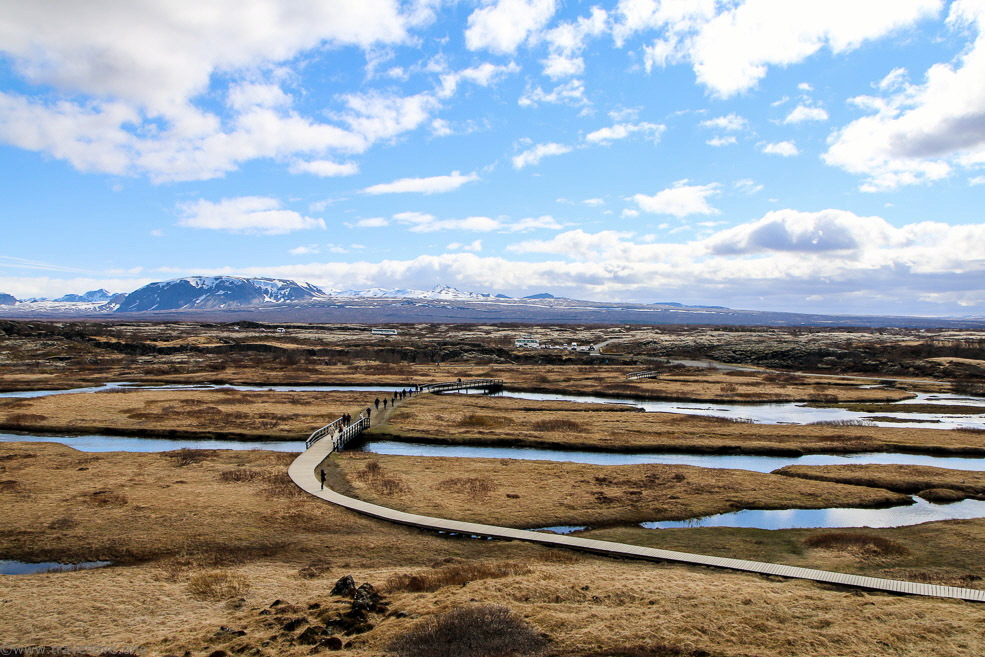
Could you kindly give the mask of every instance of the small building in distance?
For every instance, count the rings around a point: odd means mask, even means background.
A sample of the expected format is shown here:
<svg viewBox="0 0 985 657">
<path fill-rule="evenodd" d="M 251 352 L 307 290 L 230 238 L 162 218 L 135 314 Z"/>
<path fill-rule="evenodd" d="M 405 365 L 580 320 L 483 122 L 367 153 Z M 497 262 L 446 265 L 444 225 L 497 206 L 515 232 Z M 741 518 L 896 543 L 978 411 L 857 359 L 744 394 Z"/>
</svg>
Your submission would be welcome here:
<svg viewBox="0 0 985 657">
<path fill-rule="evenodd" d="M 385 328 L 372 328 L 372 334 L 375 335 L 392 336 L 398 334 L 397 329 Z"/>
<path fill-rule="evenodd" d="M 540 348 L 539 340 L 531 336 L 527 335 L 516 339 L 515 342 L 515 348 L 529 348 L 536 349 Z"/>
</svg>

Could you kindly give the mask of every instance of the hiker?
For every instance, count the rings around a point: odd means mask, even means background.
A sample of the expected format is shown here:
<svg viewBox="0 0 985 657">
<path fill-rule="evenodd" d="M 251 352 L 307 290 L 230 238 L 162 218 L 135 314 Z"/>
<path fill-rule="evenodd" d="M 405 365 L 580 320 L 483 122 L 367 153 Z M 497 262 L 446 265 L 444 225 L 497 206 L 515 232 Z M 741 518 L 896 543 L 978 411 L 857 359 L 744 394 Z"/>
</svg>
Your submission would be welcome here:
<svg viewBox="0 0 985 657">
<path fill-rule="evenodd" d="M 371 408 L 367 407 L 365 413 L 367 420 L 371 420 L 371 412 L 372 412 Z"/>
<path fill-rule="evenodd" d="M 387 406 L 387 400 L 385 397 L 383 400 L 383 405 L 384 411 L 386 410 Z"/>
<path fill-rule="evenodd" d="M 320 475 L 321 489 L 324 489 L 324 486 L 326 477 L 326 473 L 324 469 L 320 470 Z"/>
<path fill-rule="evenodd" d="M 375 400 L 375 406 L 377 410 L 379 409 L 380 401 L 379 397 L 378 399 L 377 397 Z"/>
</svg>

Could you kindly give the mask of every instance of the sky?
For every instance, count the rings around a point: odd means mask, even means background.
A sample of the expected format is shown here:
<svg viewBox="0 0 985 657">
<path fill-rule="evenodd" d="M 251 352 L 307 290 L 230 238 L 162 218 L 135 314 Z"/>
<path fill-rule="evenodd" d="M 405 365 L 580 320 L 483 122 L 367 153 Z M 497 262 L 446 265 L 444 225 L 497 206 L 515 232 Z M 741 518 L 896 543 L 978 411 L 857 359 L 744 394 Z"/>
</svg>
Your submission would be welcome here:
<svg viewBox="0 0 985 657">
<path fill-rule="evenodd" d="M 126 293 L 150 282 L 192 275 L 237 275 L 288 278 L 334 289 L 457 287 L 463 290 L 521 296 L 544 292 L 578 299 L 696 304 L 802 312 L 985 317 L 985 0 L 585 0 L 90 0 L 0 0 L 0 290 L 20 298 L 51 297 L 99 288 Z"/>
</svg>

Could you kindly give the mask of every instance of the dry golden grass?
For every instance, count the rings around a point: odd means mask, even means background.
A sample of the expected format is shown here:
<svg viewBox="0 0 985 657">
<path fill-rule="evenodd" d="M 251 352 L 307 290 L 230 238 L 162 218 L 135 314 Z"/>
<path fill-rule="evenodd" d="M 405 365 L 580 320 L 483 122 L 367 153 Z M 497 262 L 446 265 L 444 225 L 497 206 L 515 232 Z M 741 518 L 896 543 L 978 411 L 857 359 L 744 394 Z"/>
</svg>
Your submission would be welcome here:
<svg viewBox="0 0 985 657">
<path fill-rule="evenodd" d="M 358 413 L 369 402 L 367 392 L 254 392 L 218 389 L 214 390 L 141 390 L 111 391 L 88 394 L 65 394 L 26 399 L 0 399 L 0 428 L 48 432 L 105 433 L 154 436 L 215 436 L 228 438 L 302 440 L 316 428 L 336 418 L 343 412 Z"/>
<path fill-rule="evenodd" d="M 933 453 L 965 452 L 985 456 L 985 447 L 978 432 L 834 425 L 765 425 L 737 422 L 731 419 L 664 413 L 642 413 L 627 405 L 576 404 L 569 402 L 542 402 L 509 398 L 455 395 L 420 395 L 408 400 L 391 415 L 388 424 L 374 428 L 376 436 L 429 442 L 622 451 L 667 451 L 716 452 L 725 450 L 761 454 L 837 453 L 899 450 Z M 463 420 L 470 416 L 510 418 L 514 424 L 497 427 L 463 425 Z M 578 431 L 552 428 L 576 425 L 582 428 Z"/>
<path fill-rule="evenodd" d="M 300 657 L 312 649 L 293 640 L 307 627 L 348 608 L 344 600 L 327 596 L 332 582 L 345 573 L 380 586 L 394 576 L 422 576 L 458 563 L 467 572 L 499 572 L 496 564 L 524 564 L 530 571 L 474 579 L 431 592 L 393 591 L 386 594 L 391 610 L 409 617 L 370 615 L 371 631 L 341 638 L 355 657 L 379 656 L 392 641 L 426 618 L 470 604 L 503 604 L 549 637 L 551 655 L 618 655 L 618 650 L 661 645 L 679 652 L 704 651 L 713 655 L 779 657 L 970 655 L 981 649 L 985 608 L 951 601 L 857 594 L 798 581 L 778 581 L 717 570 L 604 559 L 510 542 L 450 538 L 363 518 L 311 498 L 291 499 L 269 495 L 264 477 L 223 475 L 231 471 L 274 473 L 285 469 L 289 455 L 265 452 L 213 452 L 204 459 L 181 467 L 163 454 L 85 454 L 54 444 L 10 443 L 0 446 L 2 478 L 20 483 L 23 493 L 3 493 L 4 514 L 0 515 L 0 557 L 30 559 L 111 559 L 133 565 L 86 571 L 5 578 L 0 633 L 7 645 L 141 645 L 147 655 L 249 651 L 276 636 L 263 653 Z M 924 528 L 903 544 L 944 552 L 941 541 L 958 530 L 977 564 L 982 524 Z M 216 570 L 250 586 L 224 602 L 196 597 L 188 583 Z M 130 502 L 123 508 L 93 508 L 78 494 L 110 489 L 125 494 Z M 910 559 L 881 565 L 924 578 L 944 577 Z M 816 554 L 828 560 L 831 550 L 809 549 L 800 559 Z M 281 626 L 299 617 L 306 620 L 285 634 Z M 689 548 L 706 547 L 699 539 L 686 539 Z M 446 479 L 468 478 L 457 472 L 445 472 Z M 246 634 L 219 632 L 221 625 Z M 796 545 L 811 532 L 799 532 Z"/>
<path fill-rule="evenodd" d="M 850 464 L 833 466 L 787 466 L 776 471 L 777 474 L 800 478 L 882 488 L 908 494 L 920 494 L 931 489 L 952 491 L 958 495 L 951 500 L 968 497 L 985 498 L 985 472 L 955 470 L 930 466 L 901 465 Z"/>
<path fill-rule="evenodd" d="M 538 461 L 390 456 L 360 453 L 344 453 L 335 460 L 358 498 L 405 511 L 459 520 L 526 528 L 562 525 L 603 526 L 657 520 L 683 519 L 749 508 L 767 509 L 888 506 L 909 503 L 908 496 L 872 488 L 809 481 L 742 470 L 717 470 L 686 466 L 650 465 L 605 466 Z M 376 479 L 396 480 L 400 485 L 387 492 L 374 485 L 364 474 L 370 464 L 375 464 Z"/>
</svg>

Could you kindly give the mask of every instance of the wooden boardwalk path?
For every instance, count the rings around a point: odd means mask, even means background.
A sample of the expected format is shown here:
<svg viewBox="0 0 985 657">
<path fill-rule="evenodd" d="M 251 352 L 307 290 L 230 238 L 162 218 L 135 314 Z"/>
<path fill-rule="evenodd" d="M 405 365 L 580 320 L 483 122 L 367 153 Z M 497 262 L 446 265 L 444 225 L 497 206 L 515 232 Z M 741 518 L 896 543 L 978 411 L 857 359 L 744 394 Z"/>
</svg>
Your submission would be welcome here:
<svg viewBox="0 0 985 657">
<path fill-rule="evenodd" d="M 894 593 L 985 602 L 985 590 L 981 590 L 878 578 L 776 564 L 687 553 L 577 537 L 451 520 L 403 512 L 342 495 L 328 488 L 321 489 L 318 467 L 343 441 L 317 439 L 289 465 L 288 473 L 294 483 L 306 492 L 321 499 L 371 517 L 425 529 L 461 535 L 525 541 L 550 546 L 580 550 L 609 556 L 657 561 L 666 561 L 797 579 L 803 579 L 843 586 Z M 362 419 L 347 428 L 347 441 L 369 426 L 369 420 Z"/>
</svg>

